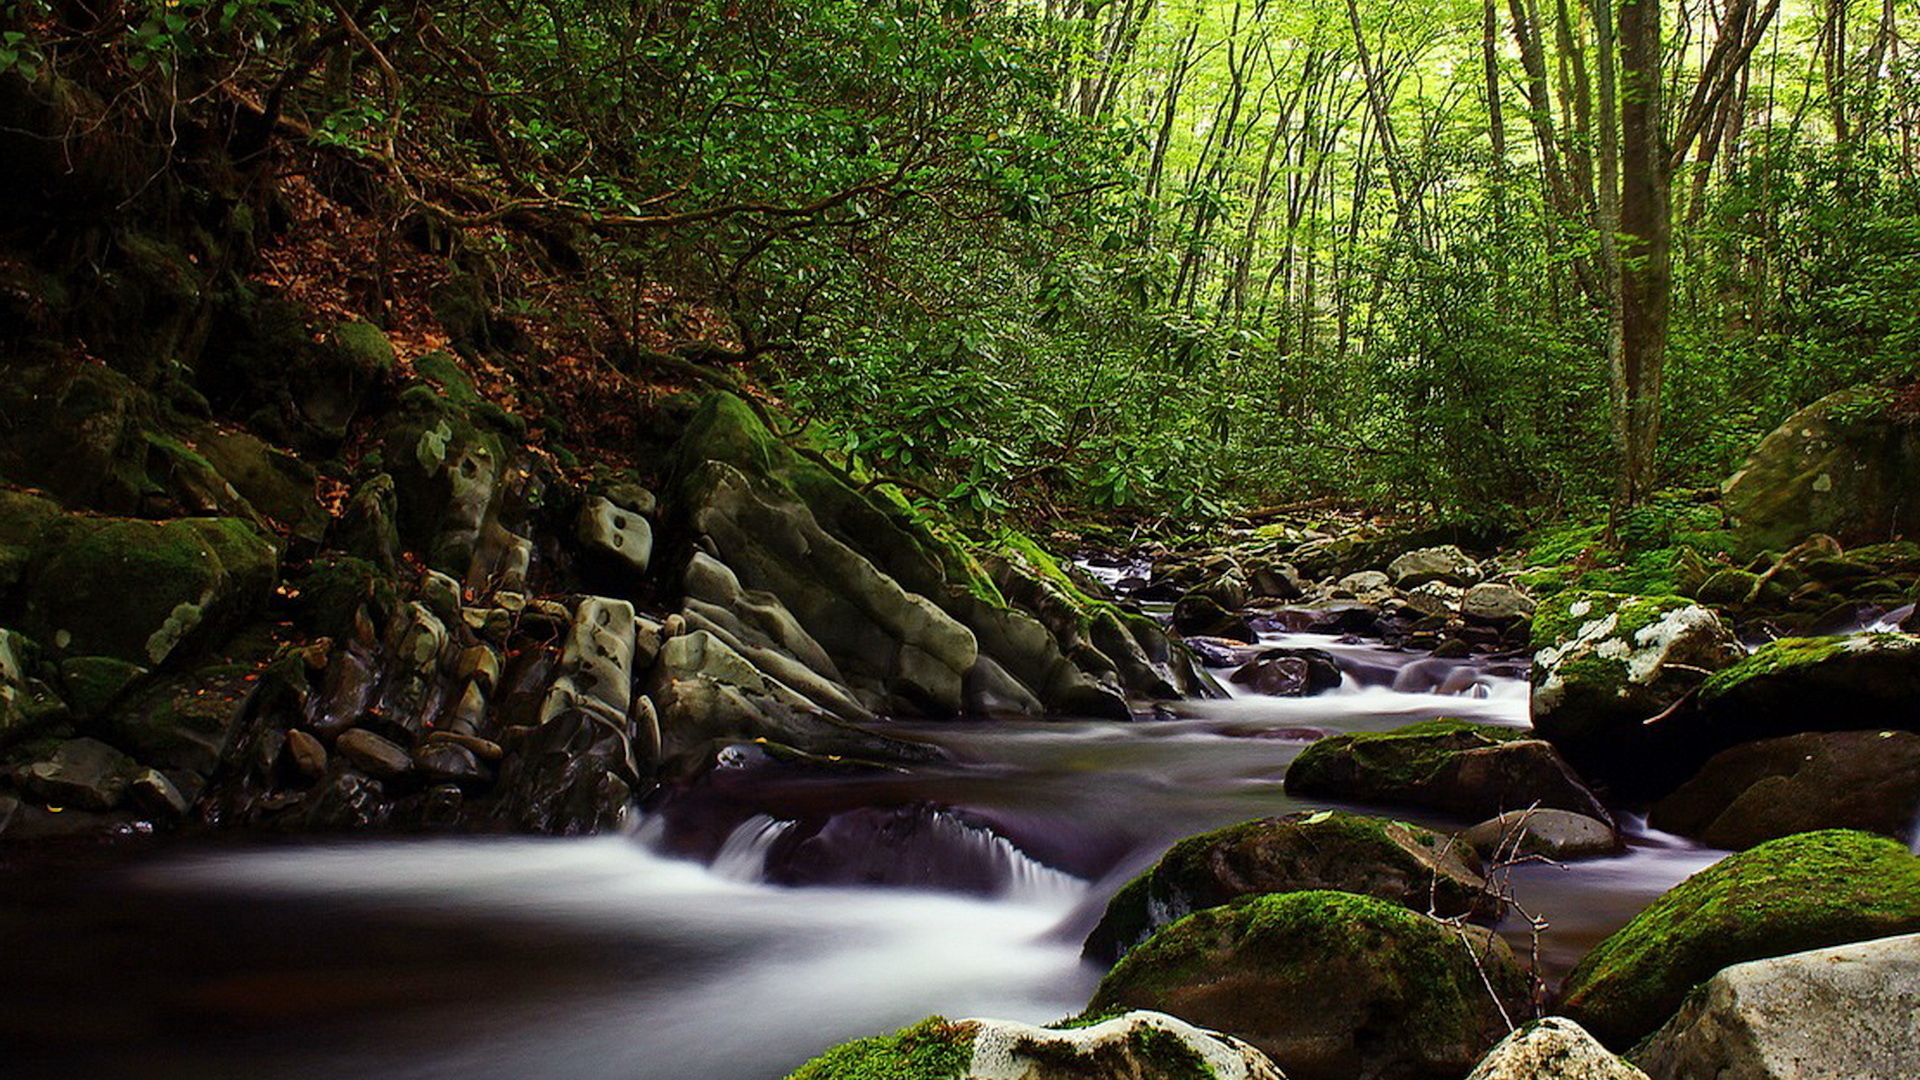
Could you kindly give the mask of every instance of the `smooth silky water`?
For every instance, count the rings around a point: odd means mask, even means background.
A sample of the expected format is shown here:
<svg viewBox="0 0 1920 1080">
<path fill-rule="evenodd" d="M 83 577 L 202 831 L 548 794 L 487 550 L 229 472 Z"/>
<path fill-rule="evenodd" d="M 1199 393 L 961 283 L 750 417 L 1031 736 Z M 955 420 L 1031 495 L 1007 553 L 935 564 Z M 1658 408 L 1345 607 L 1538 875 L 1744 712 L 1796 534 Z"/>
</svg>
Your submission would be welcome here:
<svg viewBox="0 0 1920 1080">
<path fill-rule="evenodd" d="M 1274 636 L 1268 643 L 1328 648 L 1351 674 L 1341 689 L 1305 700 L 1248 696 L 1180 703 L 1161 721 L 899 723 L 897 732 L 943 747 L 951 761 L 906 773 L 814 774 L 744 759 L 719 770 L 705 786 L 644 813 L 627 835 L 580 839 L 394 839 L 280 843 L 195 841 L 0 855 L 0 952 L 9 962 L 0 1002 L 0 1075 L 20 1078 L 471 1080 L 773 1080 L 831 1044 L 940 1012 L 1044 1022 L 1079 1011 L 1100 975 L 1078 960 L 1078 944 L 1113 891 L 1181 836 L 1258 816 L 1329 805 L 1289 798 L 1281 787 L 1288 762 L 1324 733 L 1385 730 L 1437 715 L 1524 725 L 1525 683 L 1472 670 L 1411 669 L 1418 657 L 1306 635 Z M 1539 941 L 1543 970 L 1553 979 L 1652 898 L 1721 855 L 1630 824 L 1634 845 L 1622 858 L 1514 870 L 1521 902 L 1552 924 Z M 1508 935 L 1525 956 L 1532 937 L 1515 919 Z M 1409 692 L 1442 684 L 1461 693 Z"/>
</svg>

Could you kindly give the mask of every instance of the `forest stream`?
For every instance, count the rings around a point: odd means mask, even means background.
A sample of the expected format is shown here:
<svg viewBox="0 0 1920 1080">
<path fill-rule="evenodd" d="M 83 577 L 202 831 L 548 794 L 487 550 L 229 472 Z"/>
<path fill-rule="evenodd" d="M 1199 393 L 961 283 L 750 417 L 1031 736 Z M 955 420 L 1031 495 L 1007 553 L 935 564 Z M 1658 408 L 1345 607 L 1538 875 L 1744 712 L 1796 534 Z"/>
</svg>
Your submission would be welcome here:
<svg viewBox="0 0 1920 1080">
<path fill-rule="evenodd" d="M 1524 726 L 1527 685 L 1462 662 L 1404 677 L 1418 655 L 1321 636 L 1266 634 L 1265 643 L 1322 647 L 1340 659 L 1345 685 L 1315 698 L 1236 697 L 1176 703 L 1177 717 L 1137 722 L 1033 721 L 898 724 L 898 729 L 949 751 L 947 764 L 835 782 L 742 755 L 695 788 L 639 815 L 624 834 L 585 838 L 374 839 L 356 842 L 171 840 L 49 857 L 21 851 L 0 863 L 0 947 L 21 979 L 0 1020 L 12 1077 L 294 1078 L 662 1080 L 773 1080 L 833 1044 L 939 1013 L 1047 1022 L 1079 1011 L 1100 975 L 1078 949 L 1110 895 L 1178 838 L 1241 820 L 1323 806 L 1284 795 L 1280 777 L 1306 744 L 1328 733 L 1386 730 L 1439 715 Z M 1538 955 L 1548 983 L 1655 897 L 1722 854 L 1626 822 L 1632 846 L 1619 858 L 1514 868 L 1519 905 L 1548 919 Z M 1532 947 L 1526 921 L 1510 914 L 1502 929 L 1523 957 Z M 1461 687 L 1456 695 L 1393 689 L 1393 682 Z"/>
</svg>

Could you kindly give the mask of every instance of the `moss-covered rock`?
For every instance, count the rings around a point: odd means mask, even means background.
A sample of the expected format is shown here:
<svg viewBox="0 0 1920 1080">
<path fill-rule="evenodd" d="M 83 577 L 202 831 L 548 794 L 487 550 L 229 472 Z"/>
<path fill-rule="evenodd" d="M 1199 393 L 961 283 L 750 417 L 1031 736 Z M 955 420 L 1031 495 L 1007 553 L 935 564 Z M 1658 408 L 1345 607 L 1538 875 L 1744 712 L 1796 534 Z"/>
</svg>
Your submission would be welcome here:
<svg viewBox="0 0 1920 1080">
<path fill-rule="evenodd" d="M 1710 677 L 1700 689 L 1701 726 L 1721 745 L 1801 731 L 1858 729 L 1876 725 L 1920 731 L 1920 636 L 1902 633 L 1874 633 L 1826 638 L 1781 638 Z"/>
<path fill-rule="evenodd" d="M 1819 829 L 1844 828 L 1873 832 L 1910 843 L 1920 814 L 1920 735 L 1894 729 L 1841 732 L 1812 732 L 1743 744 L 1726 749 L 1709 760 L 1700 773 L 1655 805 L 1648 822 L 1656 828 L 1694 838 L 1716 848 L 1742 850 L 1770 839 Z"/>
<path fill-rule="evenodd" d="M 1623 1050 L 1664 1022 L 1680 1005 L 1690 989 L 1730 964 L 1920 930 L 1920 859 L 1893 840 L 1852 831 L 1830 829 L 1773 840 L 1726 859 L 1677 885 L 1592 951 L 1566 979 L 1563 1011 L 1616 1050 Z"/>
<path fill-rule="evenodd" d="M 1645 597 L 1570 589 L 1545 601 L 1534 614 L 1531 716 L 1536 731 L 1559 748 L 1582 773 L 1629 786 L 1645 775 L 1659 733 L 1648 731 L 1644 722 L 1666 711 L 1701 684 L 1709 673 L 1734 664 L 1746 653 L 1713 611 L 1679 597 Z"/>
<path fill-rule="evenodd" d="M 421 385 L 402 395 L 400 412 L 389 418 L 382 434 L 383 460 L 394 485 L 396 522 L 403 546 L 426 554 L 429 565 L 458 579 L 466 578 L 481 540 L 481 532 L 496 501 L 508 463 L 508 447 L 498 434 L 475 423 L 467 410 Z"/>
<path fill-rule="evenodd" d="M 5 611 L 12 594 L 24 578 L 30 558 L 42 535 L 64 513 L 56 502 L 27 493 L 0 489 L 0 611 Z"/>
<path fill-rule="evenodd" d="M 1149 1011 L 1137 1011 L 1082 1027 L 1052 1028 L 988 1019 L 951 1022 L 936 1016 L 890 1035 L 863 1039 L 837 1047 L 793 1073 L 789 1080 L 969 1080 L 991 1077 L 1021 1077 L 1036 1080 L 1286 1080 L 1262 1053 L 1237 1039 L 1195 1027 L 1175 1017 Z"/>
<path fill-rule="evenodd" d="M 1418 723 L 1388 732 L 1338 735 L 1323 739 L 1308 747 L 1289 767 L 1284 783 L 1289 794 L 1425 807 L 1476 820 L 1535 805 L 1563 809 L 1601 818 L 1609 816 L 1598 800 L 1575 776 L 1551 745 L 1529 737 L 1525 730 L 1442 718 Z"/>
<path fill-rule="evenodd" d="M 1244 1039 L 1269 1055 L 1294 1080 L 1370 1080 L 1374 1077 L 1456 1079 L 1509 1030 L 1495 993 L 1514 1010 L 1526 997 L 1526 981 L 1504 946 L 1482 931 L 1452 928 L 1384 900 L 1329 890 L 1261 895 L 1196 913 L 1165 927 L 1126 956 L 1102 982 L 1089 1007 L 1090 1015 L 1130 1007 L 1164 1011 Z"/>
<path fill-rule="evenodd" d="M 1117 893 L 1087 940 L 1083 953 L 1102 962 L 1113 962 L 1161 926 L 1198 911 L 1252 894 L 1331 890 L 1374 896 L 1422 912 L 1436 906 L 1440 914 L 1497 916 L 1500 906 L 1480 874 L 1479 860 L 1470 848 L 1429 830 L 1401 822 L 1336 811 L 1321 811 L 1255 820 L 1181 840 L 1151 868 Z"/>
<path fill-rule="evenodd" d="M 325 533 L 330 519 L 316 497 L 316 475 L 314 469 L 295 455 L 279 450 L 248 434 L 208 428 L 195 435 L 193 445 L 227 483 L 260 515 L 302 540 L 316 544 Z"/>
<path fill-rule="evenodd" d="M 167 661 L 180 646 L 210 639 L 265 603 L 277 576 L 277 549 L 243 522 L 234 519 L 196 518 L 165 522 L 77 517 L 66 518 L 49 528 L 28 570 L 26 629 L 39 640 L 61 654 L 107 656 L 151 667 Z"/>
<path fill-rule="evenodd" d="M 1877 387 L 1856 387 L 1827 396 L 1795 414 L 1763 440 L 1743 468 L 1722 485 L 1726 507 L 1749 534 L 1775 548 L 1784 548 L 1816 533 L 1827 534 L 1847 545 L 1876 543 L 1892 536 L 1920 534 L 1920 505 L 1910 495 L 1920 487 L 1920 429 L 1902 423 L 1890 412 L 1891 392 Z"/>
<path fill-rule="evenodd" d="M 819 677 L 843 683 L 862 708 L 877 713 L 949 715 L 965 711 L 1126 716 L 1126 692 L 1154 693 L 1168 688 L 1169 677 L 1140 644 L 1142 634 L 1096 604 L 1072 599 L 1077 589 L 1057 563 L 1004 542 L 998 555 L 979 559 L 934 517 L 912 512 L 886 494 L 858 486 L 817 454 L 790 446 L 774 436 L 745 401 L 725 394 L 711 397 L 692 420 L 676 454 L 661 532 L 675 543 L 654 561 L 687 565 L 696 546 L 728 571 L 742 590 L 773 598 L 831 665 L 794 654 Z"/>
<path fill-rule="evenodd" d="M 131 379 L 102 364 L 61 359 L 33 367 L 13 366 L 0 381 L 0 413 L 10 420 L 0 432 L 0 474 L 17 482 L 44 488 L 69 505 L 83 505 L 116 512 L 135 512 L 152 485 L 143 470 L 145 444 L 141 436 L 151 404 Z"/>
<path fill-rule="evenodd" d="M 978 1025 L 967 1022 L 954 1023 L 936 1015 L 892 1034 L 861 1039 L 838 1046 L 794 1071 L 787 1080 L 954 1080 L 962 1076 L 972 1059 L 972 1045 Z"/>
</svg>

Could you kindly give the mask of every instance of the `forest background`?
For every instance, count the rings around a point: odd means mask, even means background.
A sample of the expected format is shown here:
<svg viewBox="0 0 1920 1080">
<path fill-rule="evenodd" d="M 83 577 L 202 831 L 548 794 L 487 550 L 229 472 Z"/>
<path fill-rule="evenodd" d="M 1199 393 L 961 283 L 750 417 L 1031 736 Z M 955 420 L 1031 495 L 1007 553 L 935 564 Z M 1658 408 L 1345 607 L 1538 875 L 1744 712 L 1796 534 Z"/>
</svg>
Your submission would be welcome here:
<svg viewBox="0 0 1920 1080">
<path fill-rule="evenodd" d="M 1910 382 L 1920 353 L 1920 70 L 1911 0 L 1440 0 L 1044 0 L 634 0 L 360 0 L 21 0 L 0 23 L 0 75 L 119 88 L 108 114 L 144 143 L 189 160 L 214 141 L 241 172 L 278 181 L 333 154 L 360 170 L 363 207 L 394 244 L 435 253 L 499 320 L 541 329 L 547 363 L 558 340 L 609 371 L 763 388 L 855 469 L 984 516 L 1084 509 L 1188 520 L 1304 499 L 1417 508 L 1441 520 L 1504 525 L 1632 508 L 1663 490 L 1712 486 L 1793 409 L 1858 381 Z M 403 263 L 379 250 L 364 307 L 393 306 Z"/>
</svg>

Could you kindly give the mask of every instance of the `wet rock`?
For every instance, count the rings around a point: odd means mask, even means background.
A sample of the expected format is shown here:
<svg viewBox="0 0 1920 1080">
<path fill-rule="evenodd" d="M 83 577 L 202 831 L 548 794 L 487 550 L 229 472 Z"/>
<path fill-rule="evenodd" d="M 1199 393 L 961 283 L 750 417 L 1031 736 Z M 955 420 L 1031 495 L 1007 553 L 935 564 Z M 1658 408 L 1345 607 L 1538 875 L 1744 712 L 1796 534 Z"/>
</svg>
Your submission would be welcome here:
<svg viewBox="0 0 1920 1080">
<path fill-rule="evenodd" d="M 30 764 L 16 773 L 16 781 L 25 792 L 48 805 L 96 811 L 112 810 L 121 804 L 128 786 L 139 771 L 138 763 L 118 750 L 93 738 L 78 738 L 61 743 L 49 759 Z"/>
<path fill-rule="evenodd" d="M 385 789 L 379 781 L 344 768 L 337 763 L 334 771 L 322 782 L 314 787 L 283 819 L 288 826 L 325 830 L 365 829 L 384 824 L 388 811 Z"/>
<path fill-rule="evenodd" d="M 1482 575 L 1478 563 L 1452 544 L 1410 551 L 1396 558 L 1389 564 L 1387 572 L 1395 586 L 1403 590 L 1411 590 L 1428 583 L 1436 583 L 1461 588 L 1477 583 Z"/>
<path fill-rule="evenodd" d="M 1731 964 L 1920 930 L 1920 858 L 1892 840 L 1852 831 L 1834 830 L 1800 834 L 1765 843 L 1708 867 L 1666 893 L 1585 957 L 1564 982 L 1562 1010 L 1612 1048 L 1625 1049 L 1660 1025 L 1679 1008 L 1691 988 Z"/>
<path fill-rule="evenodd" d="M 1891 536 L 1920 534 L 1920 508 L 1909 494 L 1920 487 L 1920 431 L 1902 422 L 1889 409 L 1892 391 L 1876 387 L 1857 387 L 1827 396 L 1792 416 L 1762 441 L 1746 464 L 1721 487 L 1726 508 L 1746 532 L 1764 545 L 1782 549 L 1816 533 L 1829 535 L 1848 545 L 1873 543 Z"/>
<path fill-rule="evenodd" d="M 1390 732 L 1340 735 L 1317 742 L 1300 755 L 1289 768 L 1284 783 L 1289 794 L 1426 807 L 1476 820 L 1536 804 L 1605 819 L 1608 813 L 1548 743 L 1528 737 L 1524 730 L 1453 720 L 1419 722 Z"/>
<path fill-rule="evenodd" d="M 167 819 L 177 819 L 185 816 L 189 808 L 189 800 L 166 775 L 158 770 L 149 768 L 139 771 L 128 784 L 127 792 L 132 802 L 145 813 Z"/>
<path fill-rule="evenodd" d="M 1192 589 L 1189 595 L 1197 595 L 1213 601 L 1218 607 L 1230 611 L 1237 610 L 1245 606 L 1249 595 L 1248 584 L 1239 570 L 1234 567 Z"/>
<path fill-rule="evenodd" d="M 1305 649 L 1265 650 L 1232 673 L 1228 680 L 1258 693 L 1275 696 L 1310 696 L 1338 688 L 1342 681 L 1342 672 L 1334 658 L 1323 650 Z"/>
<path fill-rule="evenodd" d="M 1469 620 L 1497 626 L 1505 626 L 1532 615 L 1535 609 L 1535 602 L 1519 589 L 1511 585 L 1494 582 L 1484 582 L 1466 589 L 1460 600 L 1460 612 Z"/>
<path fill-rule="evenodd" d="M 450 741 L 430 740 L 412 753 L 413 765 L 429 783 L 451 783 L 466 786 L 480 786 L 492 779 L 487 770 L 483 768 L 474 752 L 465 746 Z"/>
<path fill-rule="evenodd" d="M 1719 972 L 1633 1055 L 1654 1080 L 1687 1080 L 1706 1076 L 1721 1080 L 1803 1080 L 1814 1077 L 1844 1077 L 1850 1080 L 1907 1080 L 1920 1074 L 1920 935 L 1907 934 L 1733 965 Z"/>
<path fill-rule="evenodd" d="M 1512 859 L 1518 856 L 1537 855 L 1560 861 L 1609 856 L 1620 853 L 1625 847 L 1618 832 L 1606 821 L 1574 812 L 1543 807 L 1526 810 L 1509 811 L 1460 833 L 1459 840 L 1475 849 L 1484 859 Z"/>
<path fill-rule="evenodd" d="M 1249 663 L 1258 652 L 1258 646 L 1246 642 L 1202 635 L 1186 637 L 1183 641 L 1200 662 L 1211 667 L 1233 667 Z"/>
<path fill-rule="evenodd" d="M 1920 736 L 1904 731 L 1881 730 L 1832 733 L 1809 733 L 1742 744 L 1716 754 L 1694 778 L 1654 805 L 1649 821 L 1654 827 L 1697 839 L 1711 847 L 1740 850 L 1780 836 L 1828 828 L 1860 829 L 1911 842 L 1920 810 Z"/>
<path fill-rule="evenodd" d="M 503 764 L 496 790 L 499 794 L 491 812 L 496 819 L 520 829 L 558 835 L 590 834 L 620 823 L 633 796 L 635 772 L 630 724 L 596 712 L 578 708 L 568 710 L 533 729 Z"/>
<path fill-rule="evenodd" d="M 1384 900 L 1338 892 L 1314 891 L 1258 896 L 1191 915 L 1166 927 L 1127 954 L 1099 985 L 1088 1012 L 1126 1008 L 1160 1009 L 1243 1039 L 1264 1052 L 1294 1080 L 1438 1080 L 1462 1076 L 1509 1029 L 1488 985 L 1513 1009 L 1526 997 L 1526 981 L 1505 945 L 1479 928 L 1452 928 Z"/>
<path fill-rule="evenodd" d="M 1662 741 L 1674 727 L 1649 727 L 1645 722 L 1671 709 L 1717 671 L 1744 659 L 1746 652 L 1713 611 L 1679 598 L 1657 598 L 1572 590 L 1549 599 L 1534 616 L 1531 715 L 1534 728 L 1586 774 L 1635 789 L 1663 782 L 1674 769 L 1690 771 L 1685 763 L 1662 759 Z"/>
<path fill-rule="evenodd" d="M 1481 876 L 1478 860 L 1467 846 L 1415 825 L 1343 812 L 1320 811 L 1257 820 L 1181 840 L 1152 867 L 1117 893 L 1085 943 L 1083 955 L 1110 964 L 1161 927 L 1189 914 L 1255 894 L 1331 890 L 1374 896 L 1422 913 L 1436 908 L 1441 915 L 1497 916 L 1501 905 Z"/>
<path fill-rule="evenodd" d="M 1524 1025 L 1502 1040 L 1475 1069 L 1466 1080 L 1648 1080 L 1647 1074 L 1610 1052 L 1579 1025 L 1563 1017 L 1550 1017 Z"/>
<path fill-rule="evenodd" d="M 635 577 L 645 575 L 652 557 L 653 537 L 651 525 L 638 511 L 618 505 L 604 497 L 594 497 L 583 505 L 576 524 L 576 536 L 588 553 L 602 560 L 603 565 L 620 567 Z"/>
<path fill-rule="evenodd" d="M 1223 608 L 1211 597 L 1190 593 L 1176 603 L 1173 613 L 1173 628 L 1182 635 L 1212 637 L 1252 643 L 1258 638 L 1243 618 Z"/>
<path fill-rule="evenodd" d="M 329 757 L 326 748 L 317 738 L 303 730 L 294 729 L 287 732 L 285 746 L 290 760 L 296 772 L 305 777 L 316 780 L 325 775 L 328 769 Z"/>
<path fill-rule="evenodd" d="M 335 750 L 343 757 L 375 779 L 390 781 L 406 776 L 413 769 L 413 762 L 407 751 L 388 739 L 361 728 L 352 728 L 340 734 L 335 743 Z"/>
<path fill-rule="evenodd" d="M 764 739 L 814 752 L 890 757 L 898 748 L 891 740 L 864 731 L 826 713 L 802 695 L 769 676 L 709 632 L 698 630 L 667 639 L 648 682 L 647 696 L 657 707 L 663 758 L 700 758 L 710 743 Z"/>
</svg>

